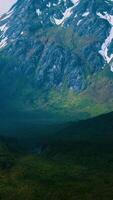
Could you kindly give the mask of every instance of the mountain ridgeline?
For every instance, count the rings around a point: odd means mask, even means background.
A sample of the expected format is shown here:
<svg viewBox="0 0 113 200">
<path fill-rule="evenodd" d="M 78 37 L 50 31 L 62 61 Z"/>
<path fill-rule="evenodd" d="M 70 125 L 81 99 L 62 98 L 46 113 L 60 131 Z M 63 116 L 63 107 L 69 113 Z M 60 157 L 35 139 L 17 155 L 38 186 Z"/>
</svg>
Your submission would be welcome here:
<svg viewBox="0 0 113 200">
<path fill-rule="evenodd" d="M 1 97 L 1 108 L 11 105 L 10 106 L 18 110 L 31 111 L 43 110 L 47 112 L 73 117 L 78 119 L 85 118 L 101 114 L 107 112 L 112 111 L 113 99 L 113 48 L 113 0 L 66 0 L 18 0 L 8 12 L 0 17 L 0 65 Z"/>
</svg>

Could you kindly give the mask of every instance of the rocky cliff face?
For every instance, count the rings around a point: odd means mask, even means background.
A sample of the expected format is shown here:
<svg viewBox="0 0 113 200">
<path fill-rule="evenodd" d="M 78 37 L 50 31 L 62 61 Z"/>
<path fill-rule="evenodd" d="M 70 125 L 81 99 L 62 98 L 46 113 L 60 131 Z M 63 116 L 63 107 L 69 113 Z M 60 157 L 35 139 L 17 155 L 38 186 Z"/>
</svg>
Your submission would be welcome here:
<svg viewBox="0 0 113 200">
<path fill-rule="evenodd" d="M 5 111 L 13 108 L 20 111 L 39 111 L 39 116 L 46 117 L 48 118 L 48 114 L 55 113 L 55 120 L 58 113 L 58 120 L 66 118 L 66 119 L 71 120 L 74 116 L 74 119 L 83 119 L 95 116 L 104 113 L 109 112 L 113 110 L 113 37 L 113 1 L 103 0 L 55 0 L 51 1 L 47 0 L 18 0 L 11 10 L 0 18 L 0 103 L 0 108 L 5 114 Z"/>
<path fill-rule="evenodd" d="M 1 17 L 0 22 L 1 35 L 0 38 L 0 51 L 6 55 L 15 57 L 19 61 L 19 66 L 14 68 L 14 71 L 21 71 L 27 75 L 32 75 L 33 79 L 37 85 L 37 87 L 41 87 L 46 86 L 46 88 L 57 87 L 62 87 L 66 81 L 66 85 L 72 90 L 79 91 L 84 90 L 87 86 L 87 77 L 95 72 L 103 69 L 106 63 L 110 63 L 113 57 L 113 1 L 107 0 L 106 1 L 100 0 L 53 0 L 52 2 L 48 0 L 18 0 L 16 4 L 12 7 L 10 11 Z"/>
<path fill-rule="evenodd" d="M 15 72 L 21 71 L 26 74 L 26 76 L 32 75 L 32 79 L 37 85 L 37 87 L 41 87 L 46 86 L 46 88 L 57 87 L 63 87 L 65 81 L 69 89 L 77 91 L 84 90 L 87 86 L 87 77 L 96 72 L 103 69 L 106 63 L 110 64 L 113 57 L 113 1 L 109 0 L 68 0 L 18 0 L 16 4 L 12 7 L 10 11 L 1 17 L 0 22 L 1 35 L 0 38 L 0 49 L 2 54 L 14 57 L 18 60 L 19 66 L 14 68 Z"/>
</svg>

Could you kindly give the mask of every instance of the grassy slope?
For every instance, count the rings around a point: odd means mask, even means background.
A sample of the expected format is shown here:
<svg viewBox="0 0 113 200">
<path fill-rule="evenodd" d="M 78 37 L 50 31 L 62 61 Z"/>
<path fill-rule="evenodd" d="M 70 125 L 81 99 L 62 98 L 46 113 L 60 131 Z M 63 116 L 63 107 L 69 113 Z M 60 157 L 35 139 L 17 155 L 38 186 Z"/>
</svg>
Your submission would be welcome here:
<svg viewBox="0 0 113 200">
<path fill-rule="evenodd" d="M 38 89 L 37 86 L 32 83 L 33 75 L 28 76 L 21 74 L 23 73 L 11 75 L 12 71 L 9 71 L 16 66 L 19 67 L 19 63 L 14 59 L 0 56 L 0 69 L 1 67 L 0 76 L 0 99 L 1 101 L 0 106 L 0 110 L 3 109 L 3 112 L 8 109 L 12 112 L 12 108 L 13 109 L 20 112 L 26 112 L 34 115 L 34 113 L 41 116 L 41 118 L 46 118 L 46 119 L 50 118 L 56 120 L 68 120 L 68 121 L 88 118 L 112 111 L 113 111 L 113 89 L 112 91 L 113 85 L 113 74 L 110 70 L 108 65 L 103 70 L 96 73 L 90 76 L 90 75 L 87 63 L 84 66 L 86 69 L 85 75 L 88 86 L 86 90 L 80 93 L 76 93 L 75 91 L 72 91 L 67 88 L 67 82 L 68 81 L 64 80 L 63 87 L 62 89 L 55 88 L 49 89 L 49 91 L 45 88 Z M 77 49 L 75 47 L 71 48 L 72 46 L 69 40 L 69 44 L 66 44 L 69 49 L 72 49 L 73 52 Z M 71 30 L 67 31 L 69 32 L 65 31 L 66 37 L 65 37 L 64 45 L 67 40 L 67 34 L 72 34 Z M 54 30 L 54 31 L 56 35 L 56 30 Z M 84 46 L 84 42 L 82 42 Z M 81 46 L 82 44 L 77 46 Z"/>
<path fill-rule="evenodd" d="M 41 110 L 48 113 L 55 115 L 56 118 L 63 118 L 68 120 L 79 119 L 84 119 L 96 116 L 105 113 L 109 112 L 113 110 L 113 89 L 112 91 L 113 85 L 113 74 L 107 66 L 103 71 L 98 72 L 92 76 L 91 77 L 87 77 L 89 84 L 88 88 L 84 91 L 78 94 L 77 94 L 73 91 L 71 91 L 64 85 L 63 89 L 55 89 L 55 88 L 48 91 L 34 91 L 28 89 L 27 91 L 23 90 L 23 95 L 21 95 L 20 100 L 20 105 L 22 101 L 23 102 L 24 102 L 23 106 L 23 110 L 29 111 L 33 111 Z M 28 102 L 31 96 L 32 97 L 32 101 Z"/>
<path fill-rule="evenodd" d="M 35 130 L 33 130 L 34 126 L 29 130 L 29 126 L 21 130 L 21 133 L 26 137 L 11 139 L 13 138 L 1 138 L 0 146 L 7 157 L 4 157 L 4 162 L 0 160 L 0 193 L 1 200 L 66 200 L 101 200 L 113 200 L 113 172 L 112 174 L 113 165 L 113 113 L 90 120 L 74 123 L 67 124 L 60 127 L 60 130 L 53 126 L 49 129 L 42 130 L 35 126 Z M 15 130 L 9 129 L 10 135 Z M 29 137 L 24 133 L 28 133 Z M 2 163 L 9 163 L 4 165 Z"/>
</svg>

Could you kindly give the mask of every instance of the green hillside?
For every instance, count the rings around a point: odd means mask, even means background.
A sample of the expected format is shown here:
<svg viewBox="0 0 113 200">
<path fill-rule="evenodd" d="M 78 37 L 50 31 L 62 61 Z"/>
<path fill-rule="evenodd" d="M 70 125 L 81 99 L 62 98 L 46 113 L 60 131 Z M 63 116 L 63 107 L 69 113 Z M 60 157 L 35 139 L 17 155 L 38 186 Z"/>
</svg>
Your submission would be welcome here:
<svg viewBox="0 0 113 200">
<path fill-rule="evenodd" d="M 43 128 L 36 124 L 32 125 L 30 129 L 29 122 L 24 125 L 20 122 L 17 133 L 15 128 L 10 126 L 7 133 L 9 136 L 5 137 L 1 136 L 0 143 L 0 147 L 1 151 L 0 156 L 0 194 L 1 200 L 67 200 L 96 200 L 113 200 L 113 172 L 112 174 L 113 164 L 113 113 L 90 120 L 75 123 L 71 123 L 60 125 L 43 125 Z M 1 130 L 1 135 L 5 133 L 7 129 Z"/>
<path fill-rule="evenodd" d="M 86 76 L 87 78 L 88 87 L 83 91 L 78 93 L 72 90 L 69 90 L 67 86 L 67 81 L 65 80 L 63 84 L 63 88 L 54 88 L 48 89 L 44 87 L 40 89 L 33 84 L 31 75 L 25 76 L 21 73 L 17 76 L 9 71 L 13 68 L 19 65 L 14 59 L 3 57 L 0 58 L 1 74 L 0 80 L 2 85 L 0 85 L 1 91 L 0 95 L 1 101 L 1 108 L 4 113 L 4 110 L 13 110 L 17 112 L 27 113 L 31 114 L 35 113 L 40 113 L 40 117 L 49 119 L 48 117 L 60 120 L 66 120 L 70 121 L 73 120 L 84 119 L 96 116 L 102 114 L 110 112 L 113 110 L 113 90 L 112 92 L 113 84 L 113 73 L 110 71 L 109 66 L 105 66 L 105 68 L 101 71 L 97 72 L 93 75 L 89 76 L 89 75 Z"/>
</svg>

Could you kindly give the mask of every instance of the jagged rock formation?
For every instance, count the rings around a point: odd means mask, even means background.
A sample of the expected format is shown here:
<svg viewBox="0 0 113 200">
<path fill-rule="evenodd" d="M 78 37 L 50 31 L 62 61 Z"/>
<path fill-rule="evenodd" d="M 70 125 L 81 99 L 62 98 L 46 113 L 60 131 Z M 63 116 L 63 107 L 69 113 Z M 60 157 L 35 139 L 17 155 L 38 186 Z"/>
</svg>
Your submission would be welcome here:
<svg viewBox="0 0 113 200">
<path fill-rule="evenodd" d="M 52 0 L 18 0 L 15 5 L 11 8 L 9 12 L 0 17 L 0 92 L 0 98 L 1 102 L 0 107 L 5 109 L 10 107 L 9 104 L 17 109 L 30 111 L 33 110 L 37 111 L 38 110 L 57 113 L 62 113 L 69 116 L 74 115 L 76 119 L 86 118 L 107 112 L 112 111 L 113 99 L 113 72 L 113 1 L 109 0 Z"/>
<path fill-rule="evenodd" d="M 27 74 L 33 74 L 34 80 L 39 87 L 46 86 L 47 88 L 56 87 L 62 87 L 65 79 L 69 88 L 76 91 L 84 90 L 87 86 L 87 76 L 103 68 L 106 62 L 109 64 L 113 57 L 113 2 L 109 0 L 104 1 L 102 0 L 64 0 L 45 1 L 41 0 L 18 0 L 17 2 L 6 15 L 2 16 L 0 21 L 1 37 L 0 47 L 3 52 L 18 59 L 19 67 L 14 69 L 16 71 L 21 71 Z"/>
</svg>

